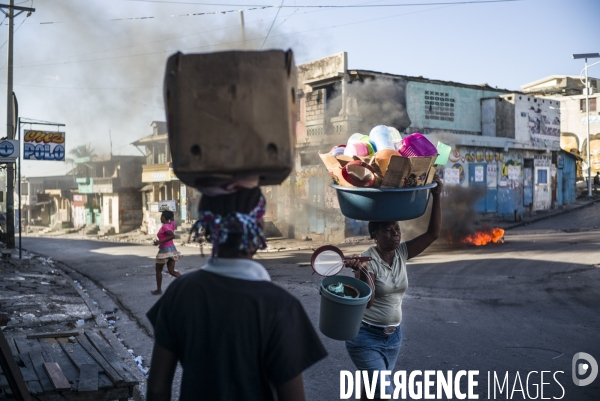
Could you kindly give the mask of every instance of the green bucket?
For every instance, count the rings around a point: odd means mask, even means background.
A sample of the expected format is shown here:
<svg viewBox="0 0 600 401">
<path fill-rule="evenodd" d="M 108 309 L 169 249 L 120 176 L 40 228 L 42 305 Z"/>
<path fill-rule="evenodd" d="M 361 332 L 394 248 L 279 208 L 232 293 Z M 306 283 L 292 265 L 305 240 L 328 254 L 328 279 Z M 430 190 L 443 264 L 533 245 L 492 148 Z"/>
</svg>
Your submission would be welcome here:
<svg viewBox="0 0 600 401">
<path fill-rule="evenodd" d="M 358 334 L 360 328 L 363 315 L 372 292 L 370 287 L 365 282 L 350 276 L 337 275 L 337 276 L 326 277 L 321 281 L 320 288 L 321 297 L 319 327 L 320 331 L 326 336 L 333 339 L 344 341 L 354 339 Z M 354 298 L 345 298 L 334 294 L 327 290 L 327 286 L 341 282 L 358 290 L 358 297 Z"/>
</svg>

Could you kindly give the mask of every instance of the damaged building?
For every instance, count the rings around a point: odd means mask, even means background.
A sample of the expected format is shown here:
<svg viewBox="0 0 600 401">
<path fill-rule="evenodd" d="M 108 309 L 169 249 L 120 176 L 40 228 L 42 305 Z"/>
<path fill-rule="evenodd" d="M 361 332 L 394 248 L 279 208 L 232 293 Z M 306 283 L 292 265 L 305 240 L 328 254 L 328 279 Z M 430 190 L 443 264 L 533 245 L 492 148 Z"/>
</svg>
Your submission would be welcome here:
<svg viewBox="0 0 600 401">
<path fill-rule="evenodd" d="M 560 150 L 560 102 L 492 87 L 486 84 L 475 85 L 348 68 L 347 53 L 340 53 L 298 66 L 298 87 L 297 142 L 294 171 L 281 186 L 269 188 L 270 202 L 273 206 L 269 217 L 285 237 L 297 238 L 309 237 L 332 242 L 343 241 L 346 237 L 366 234 L 366 222 L 347 219 L 340 213 L 336 193 L 330 186 L 331 180 L 318 155 L 346 142 L 353 133 L 368 134 L 373 127 L 381 124 L 395 127 L 404 135 L 420 132 L 435 144 L 438 140 L 452 146 L 450 161 L 440 171 L 446 185 L 472 188 L 482 194 L 474 208 L 479 212 L 518 220 L 522 214 L 556 207 L 574 200 L 576 155 Z"/>
</svg>

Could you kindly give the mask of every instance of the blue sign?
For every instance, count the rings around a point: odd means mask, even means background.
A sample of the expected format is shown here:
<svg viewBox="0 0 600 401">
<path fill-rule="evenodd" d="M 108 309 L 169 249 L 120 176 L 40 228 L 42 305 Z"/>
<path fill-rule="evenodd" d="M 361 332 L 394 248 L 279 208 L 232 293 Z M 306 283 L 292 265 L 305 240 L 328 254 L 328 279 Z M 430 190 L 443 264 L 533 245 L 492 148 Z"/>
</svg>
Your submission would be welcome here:
<svg viewBox="0 0 600 401">
<path fill-rule="evenodd" d="M 11 140 L 0 141 L 0 163 L 15 162 L 19 155 L 19 141 Z"/>
<path fill-rule="evenodd" d="M 24 145 L 24 160 L 33 160 L 64 161 L 65 155 L 65 150 L 63 145 L 57 145 L 53 146 L 49 144 L 41 144 L 37 145 L 26 143 Z"/>
</svg>

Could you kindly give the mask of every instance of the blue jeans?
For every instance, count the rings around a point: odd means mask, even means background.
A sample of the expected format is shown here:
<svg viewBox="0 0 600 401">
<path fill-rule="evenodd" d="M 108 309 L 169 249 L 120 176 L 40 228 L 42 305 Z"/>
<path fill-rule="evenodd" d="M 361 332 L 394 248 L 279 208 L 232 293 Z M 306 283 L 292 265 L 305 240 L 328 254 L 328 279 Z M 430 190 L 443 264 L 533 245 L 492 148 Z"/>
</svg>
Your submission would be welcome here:
<svg viewBox="0 0 600 401">
<path fill-rule="evenodd" d="M 396 332 L 389 335 L 385 334 L 381 331 L 370 327 L 362 323 L 358 336 L 352 340 L 346 341 L 346 348 L 351 359 L 358 370 L 369 372 L 369 378 L 372 379 L 373 375 L 373 371 L 377 370 L 380 374 L 384 370 L 393 371 L 399 354 L 402 336 L 401 329 L 399 326 Z M 375 394 L 375 398 L 380 398 L 380 387 L 378 378 Z M 386 394 L 392 394 L 393 390 L 393 384 L 386 387 Z M 392 376 L 387 378 L 392 383 Z"/>
</svg>

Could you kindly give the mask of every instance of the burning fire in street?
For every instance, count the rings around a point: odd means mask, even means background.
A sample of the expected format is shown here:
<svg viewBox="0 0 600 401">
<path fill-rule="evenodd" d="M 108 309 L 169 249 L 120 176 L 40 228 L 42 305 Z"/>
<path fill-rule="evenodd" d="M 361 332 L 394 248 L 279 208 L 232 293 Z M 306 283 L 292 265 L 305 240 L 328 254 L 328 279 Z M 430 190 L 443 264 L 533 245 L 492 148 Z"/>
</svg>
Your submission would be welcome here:
<svg viewBox="0 0 600 401">
<path fill-rule="evenodd" d="M 500 228 L 490 228 L 490 229 L 478 231 L 474 233 L 469 235 L 460 241 L 463 242 L 461 243 L 479 246 L 488 245 L 490 242 L 495 243 L 504 243 L 504 234 L 505 230 Z"/>
</svg>

